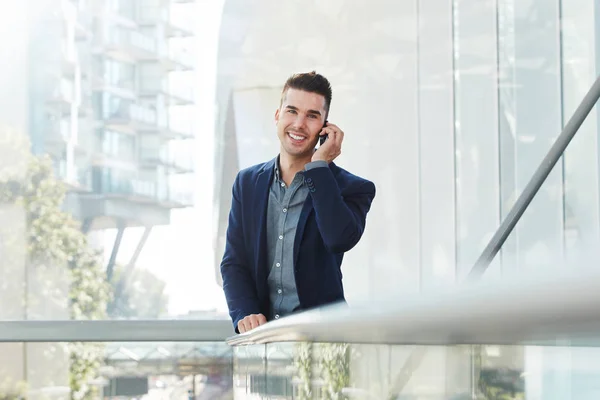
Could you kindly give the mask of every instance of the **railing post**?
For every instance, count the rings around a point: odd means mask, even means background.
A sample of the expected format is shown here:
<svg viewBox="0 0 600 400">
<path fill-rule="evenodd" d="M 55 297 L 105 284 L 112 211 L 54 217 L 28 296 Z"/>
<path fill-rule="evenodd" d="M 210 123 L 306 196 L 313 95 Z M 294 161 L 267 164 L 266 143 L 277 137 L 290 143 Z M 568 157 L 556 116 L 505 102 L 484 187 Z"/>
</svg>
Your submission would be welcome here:
<svg viewBox="0 0 600 400">
<path fill-rule="evenodd" d="M 600 75 L 594 83 L 554 143 L 517 200 L 511 209 L 507 216 L 477 260 L 467 277 L 467 281 L 471 281 L 479 278 L 486 270 L 510 234 L 540 188 L 566 149 L 568 145 L 600 97 Z"/>
</svg>

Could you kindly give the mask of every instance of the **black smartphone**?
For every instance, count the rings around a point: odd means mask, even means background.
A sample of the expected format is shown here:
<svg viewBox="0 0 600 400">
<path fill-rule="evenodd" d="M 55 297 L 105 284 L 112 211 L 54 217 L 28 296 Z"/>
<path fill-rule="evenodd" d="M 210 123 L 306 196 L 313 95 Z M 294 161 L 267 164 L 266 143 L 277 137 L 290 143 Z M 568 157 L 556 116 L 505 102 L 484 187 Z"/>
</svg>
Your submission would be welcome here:
<svg viewBox="0 0 600 400">
<path fill-rule="evenodd" d="M 327 140 L 328 136 L 327 133 L 326 135 L 320 136 L 319 141 L 319 145 L 321 146 Z M 323 128 L 325 128 L 328 122 L 326 119 L 323 125 Z"/>
</svg>

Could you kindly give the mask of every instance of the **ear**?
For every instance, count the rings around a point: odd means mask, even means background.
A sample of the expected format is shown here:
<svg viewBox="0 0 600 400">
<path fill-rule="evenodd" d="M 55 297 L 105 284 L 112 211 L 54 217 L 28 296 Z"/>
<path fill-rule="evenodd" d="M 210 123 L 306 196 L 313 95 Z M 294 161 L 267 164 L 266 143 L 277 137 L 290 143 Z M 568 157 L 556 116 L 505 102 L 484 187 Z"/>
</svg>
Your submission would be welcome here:
<svg viewBox="0 0 600 400">
<path fill-rule="evenodd" d="M 280 111 L 281 110 L 277 109 L 276 110 L 274 118 L 276 123 L 277 123 L 279 119 Z"/>
</svg>

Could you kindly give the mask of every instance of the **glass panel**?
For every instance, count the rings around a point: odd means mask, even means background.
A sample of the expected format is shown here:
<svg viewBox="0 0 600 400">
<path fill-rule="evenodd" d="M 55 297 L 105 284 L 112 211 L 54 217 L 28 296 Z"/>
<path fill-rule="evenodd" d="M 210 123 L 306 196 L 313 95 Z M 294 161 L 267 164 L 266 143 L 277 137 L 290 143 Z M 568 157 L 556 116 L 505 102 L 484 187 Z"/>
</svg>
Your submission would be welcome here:
<svg viewBox="0 0 600 400">
<path fill-rule="evenodd" d="M 600 255 L 600 216 L 598 152 L 598 110 L 596 106 L 591 112 L 570 144 L 564 156 L 565 194 L 564 206 L 565 220 L 565 249 L 568 262 L 574 268 L 596 265 Z M 598 75 L 598 2 L 587 0 L 561 1 L 563 58 L 561 63 L 563 80 L 563 113 L 567 119 L 573 112 Z"/>
<path fill-rule="evenodd" d="M 457 260 L 459 280 L 463 281 L 478 257 L 499 224 L 499 180 L 498 161 L 499 155 L 497 129 L 498 112 L 497 95 L 497 76 L 496 1 L 486 0 L 462 0 L 454 2 L 455 113 L 456 167 L 456 208 Z M 486 276 L 497 275 L 499 263 L 498 257 L 492 266 Z"/>
<path fill-rule="evenodd" d="M 454 94 L 453 71 L 452 2 L 446 2 L 442 4 L 435 1 L 421 0 L 419 6 L 419 86 L 420 190 L 421 255 L 422 275 L 421 288 L 430 289 L 454 283 L 456 277 L 455 230 L 455 166 L 453 98 Z"/>
<path fill-rule="evenodd" d="M 135 343 L 0 343 L 0 397 L 7 398 L 47 399 L 98 398 L 127 398 L 150 399 L 155 398 L 188 399 L 213 399 L 222 400 L 233 399 L 232 385 L 233 379 L 233 353 L 231 348 L 223 343 L 188 343 L 145 342 Z"/>
<path fill-rule="evenodd" d="M 236 399 L 256 398 L 301 399 L 471 399 L 486 400 L 509 399 L 593 399 L 599 392 L 598 377 L 600 373 L 599 348 L 520 346 L 469 345 L 453 346 L 409 346 L 330 343 L 273 343 L 273 344 L 236 347 L 234 353 L 234 393 Z"/>
<path fill-rule="evenodd" d="M 500 139 L 501 216 L 505 217 L 560 132 L 562 120 L 560 91 L 561 87 L 560 58 L 559 9 L 557 1 L 535 1 L 525 2 L 506 0 L 498 3 L 499 99 Z M 561 161 L 555 168 L 533 201 L 504 247 L 502 254 L 503 270 L 515 274 L 530 269 L 548 272 L 548 267 L 555 266 L 563 260 L 563 169 Z"/>
</svg>

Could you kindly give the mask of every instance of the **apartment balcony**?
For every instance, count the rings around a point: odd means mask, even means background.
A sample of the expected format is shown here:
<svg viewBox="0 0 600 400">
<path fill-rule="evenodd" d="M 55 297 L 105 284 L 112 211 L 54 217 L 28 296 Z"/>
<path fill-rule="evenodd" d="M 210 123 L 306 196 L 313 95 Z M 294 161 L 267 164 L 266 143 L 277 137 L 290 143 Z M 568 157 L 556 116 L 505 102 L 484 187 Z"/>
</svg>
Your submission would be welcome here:
<svg viewBox="0 0 600 400">
<path fill-rule="evenodd" d="M 158 60 L 163 66 L 166 70 L 170 72 L 177 71 L 191 71 L 195 69 L 195 62 L 194 58 L 192 54 L 185 50 L 179 49 L 173 47 L 169 47 L 164 49 L 159 52 Z"/>
<path fill-rule="evenodd" d="M 193 37 L 195 34 L 193 26 L 193 21 L 191 18 L 187 20 L 174 19 L 170 19 L 166 24 L 166 36 L 173 38 L 178 38 Z"/>
<path fill-rule="evenodd" d="M 188 151 L 182 152 L 183 151 L 178 152 L 147 148 L 141 147 L 139 156 L 140 158 L 140 163 L 142 167 L 150 167 L 163 166 L 169 169 L 173 173 L 182 174 L 194 172 L 195 168 L 194 159 L 192 153 Z"/>
<path fill-rule="evenodd" d="M 95 167 L 93 174 L 92 191 L 97 194 L 101 194 L 106 198 L 113 198 L 125 200 L 130 203 L 134 203 L 156 206 L 164 209 L 183 208 L 193 205 L 193 193 L 188 190 L 177 190 L 166 185 L 160 185 L 154 180 L 143 179 L 138 177 L 113 177 L 102 176 L 109 168 Z"/>
<path fill-rule="evenodd" d="M 151 130 L 158 129 L 157 120 L 157 114 L 155 110 L 135 103 L 127 102 L 121 102 L 117 108 L 106 110 L 102 113 L 106 127 L 110 128 L 130 130 Z"/>
<path fill-rule="evenodd" d="M 103 53 L 118 60 L 127 62 L 144 61 L 151 61 L 157 59 L 157 42 L 151 37 L 147 36 L 136 30 L 121 27 L 117 27 L 107 32 L 100 46 L 96 51 Z"/>
<path fill-rule="evenodd" d="M 64 78 L 60 78 L 52 88 L 50 92 L 47 100 L 49 104 L 59 107 L 64 113 L 69 113 L 73 104 L 77 99 L 75 85 L 73 81 Z"/>
<path fill-rule="evenodd" d="M 156 182 L 147 180 L 120 178 L 113 178 L 111 179 L 104 179 L 101 181 L 95 181 L 93 187 L 93 192 L 109 196 L 114 196 L 125 197 L 134 202 L 154 202 L 157 198 Z"/>
<path fill-rule="evenodd" d="M 45 130 L 46 131 L 45 140 L 46 143 L 56 143 L 63 144 L 69 141 L 71 137 L 71 132 L 70 121 L 67 119 L 63 118 L 61 119 L 52 121 L 46 125 Z"/>
<path fill-rule="evenodd" d="M 120 79 L 112 79 L 107 76 L 94 76 L 92 79 L 92 90 L 99 92 L 106 92 L 125 99 L 132 100 L 136 99 L 135 83 L 133 80 L 124 78 Z"/>
<path fill-rule="evenodd" d="M 164 27 L 166 37 L 171 37 L 175 38 L 184 37 L 193 37 L 194 33 L 193 26 L 194 22 L 191 16 L 187 18 L 171 18 L 168 11 L 165 7 L 146 7 L 141 9 L 137 21 L 140 26 L 156 27 L 159 26 Z"/>
<path fill-rule="evenodd" d="M 165 126 L 154 126 L 151 128 L 146 128 L 140 129 L 140 134 L 151 135 L 158 135 L 162 139 L 166 140 L 187 139 L 191 139 L 195 137 L 194 130 L 192 123 L 188 121 L 171 119 Z"/>
<path fill-rule="evenodd" d="M 193 87 L 183 87 L 179 85 L 170 85 L 165 82 L 161 83 L 157 80 L 145 80 L 141 85 L 139 91 L 139 95 L 143 97 L 155 97 L 160 95 L 165 96 L 169 104 L 176 106 L 192 105 L 195 103 Z"/>
<path fill-rule="evenodd" d="M 88 168 L 81 168 L 77 165 L 74 164 L 70 165 L 65 159 L 60 159 L 54 163 L 54 173 L 55 177 L 67 185 L 67 190 L 74 192 L 79 192 L 83 193 L 91 191 L 91 176 Z"/>
</svg>

